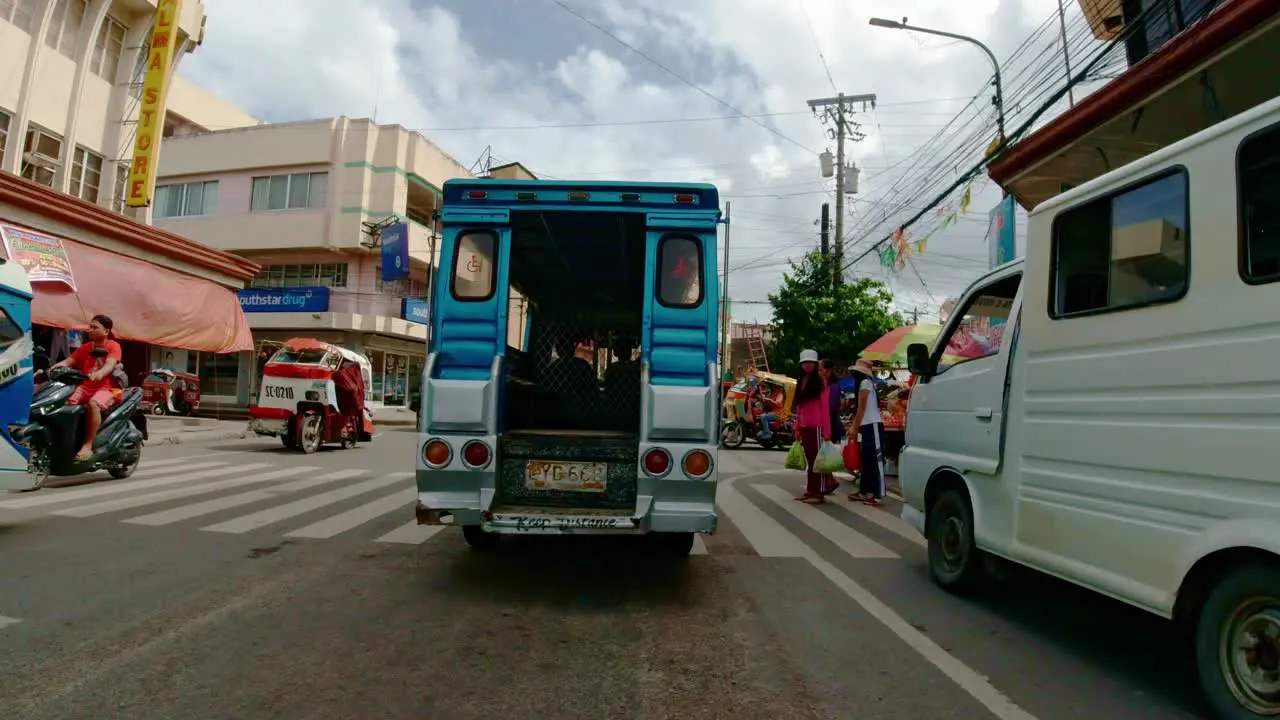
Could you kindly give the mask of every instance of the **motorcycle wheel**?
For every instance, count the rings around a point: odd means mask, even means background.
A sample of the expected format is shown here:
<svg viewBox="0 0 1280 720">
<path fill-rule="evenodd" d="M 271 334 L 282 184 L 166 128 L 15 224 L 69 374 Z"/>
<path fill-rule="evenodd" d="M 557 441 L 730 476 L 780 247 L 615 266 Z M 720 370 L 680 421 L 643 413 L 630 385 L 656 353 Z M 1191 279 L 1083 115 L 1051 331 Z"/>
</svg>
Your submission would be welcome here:
<svg viewBox="0 0 1280 720">
<path fill-rule="evenodd" d="M 42 489 L 51 477 L 49 466 L 49 459 L 45 450 L 40 448 L 33 448 L 29 458 L 28 473 L 31 477 L 32 484 L 26 488 L 22 488 L 16 492 L 30 492 Z"/>
<path fill-rule="evenodd" d="M 745 434 L 740 424 L 736 422 L 725 426 L 722 432 L 721 441 L 722 446 L 728 449 L 736 449 L 742 446 L 745 441 Z"/>
<path fill-rule="evenodd" d="M 167 412 L 165 407 L 162 402 L 157 402 L 152 409 L 152 414 L 158 417 L 164 416 Z"/>
<path fill-rule="evenodd" d="M 110 466 L 106 469 L 113 479 L 125 479 L 132 475 L 136 470 L 140 462 L 140 448 L 137 455 L 131 462 Z"/>
<path fill-rule="evenodd" d="M 305 454 L 310 454 L 318 451 L 322 443 L 322 420 L 320 416 L 313 414 L 303 418 L 300 424 L 300 431 L 298 435 L 298 448 Z"/>
</svg>

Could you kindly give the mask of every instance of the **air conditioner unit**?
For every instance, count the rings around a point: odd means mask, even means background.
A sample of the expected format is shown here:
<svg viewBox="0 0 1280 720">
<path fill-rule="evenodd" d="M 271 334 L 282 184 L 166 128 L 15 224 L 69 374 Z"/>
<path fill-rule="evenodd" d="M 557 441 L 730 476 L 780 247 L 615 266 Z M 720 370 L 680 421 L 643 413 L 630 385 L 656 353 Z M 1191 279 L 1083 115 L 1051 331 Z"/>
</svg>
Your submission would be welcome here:
<svg viewBox="0 0 1280 720">
<path fill-rule="evenodd" d="M 61 162 L 57 159 L 41 153 L 35 152 L 28 152 L 23 155 L 24 162 L 30 165 L 50 170 L 55 170 L 61 167 Z"/>
</svg>

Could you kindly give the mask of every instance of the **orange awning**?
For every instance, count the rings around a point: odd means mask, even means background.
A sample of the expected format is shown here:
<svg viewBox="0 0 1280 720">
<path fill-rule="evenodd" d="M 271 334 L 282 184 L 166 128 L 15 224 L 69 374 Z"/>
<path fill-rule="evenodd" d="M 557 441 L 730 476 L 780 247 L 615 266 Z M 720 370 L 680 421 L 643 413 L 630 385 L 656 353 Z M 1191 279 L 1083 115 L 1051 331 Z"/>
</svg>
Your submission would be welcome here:
<svg viewBox="0 0 1280 720">
<path fill-rule="evenodd" d="M 235 291 L 211 281 L 89 245 L 62 239 L 77 290 L 73 292 L 63 283 L 33 282 L 32 322 L 67 329 L 83 329 L 94 314 L 105 314 L 114 320 L 114 334 L 120 338 L 180 349 L 218 353 L 253 350 L 251 332 Z"/>
</svg>

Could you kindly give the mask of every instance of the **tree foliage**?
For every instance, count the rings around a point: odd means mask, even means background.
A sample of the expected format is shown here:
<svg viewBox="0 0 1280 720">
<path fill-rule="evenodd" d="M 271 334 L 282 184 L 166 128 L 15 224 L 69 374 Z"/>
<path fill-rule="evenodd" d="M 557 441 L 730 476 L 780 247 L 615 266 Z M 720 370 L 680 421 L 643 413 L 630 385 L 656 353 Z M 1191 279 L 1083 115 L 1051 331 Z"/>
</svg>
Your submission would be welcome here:
<svg viewBox="0 0 1280 720">
<path fill-rule="evenodd" d="M 892 310 L 892 297 L 885 282 L 862 278 L 833 287 L 832 281 L 833 259 L 813 251 L 798 262 L 792 262 L 779 290 L 768 297 L 773 313 L 773 337 L 767 352 L 772 371 L 791 374 L 797 371 L 799 353 L 805 349 L 815 349 L 821 357 L 834 359 L 842 368 L 852 364 L 862 350 L 889 331 L 904 324 L 903 318 Z"/>
</svg>

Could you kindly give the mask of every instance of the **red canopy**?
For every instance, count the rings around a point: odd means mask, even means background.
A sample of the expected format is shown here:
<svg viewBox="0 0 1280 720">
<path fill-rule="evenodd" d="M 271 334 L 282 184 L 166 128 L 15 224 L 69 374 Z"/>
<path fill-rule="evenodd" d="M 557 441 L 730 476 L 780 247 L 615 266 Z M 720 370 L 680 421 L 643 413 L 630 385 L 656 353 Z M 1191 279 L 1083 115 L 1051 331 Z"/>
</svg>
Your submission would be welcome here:
<svg viewBox="0 0 1280 720">
<path fill-rule="evenodd" d="M 78 289 L 74 292 L 62 283 L 39 282 L 33 284 L 32 320 L 36 323 L 67 329 L 83 329 L 94 314 L 105 314 L 114 320 L 114 334 L 119 338 L 181 349 L 218 353 L 253 350 L 252 335 L 235 291 L 211 281 L 89 245 L 61 239 Z"/>
</svg>

